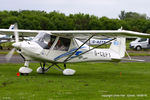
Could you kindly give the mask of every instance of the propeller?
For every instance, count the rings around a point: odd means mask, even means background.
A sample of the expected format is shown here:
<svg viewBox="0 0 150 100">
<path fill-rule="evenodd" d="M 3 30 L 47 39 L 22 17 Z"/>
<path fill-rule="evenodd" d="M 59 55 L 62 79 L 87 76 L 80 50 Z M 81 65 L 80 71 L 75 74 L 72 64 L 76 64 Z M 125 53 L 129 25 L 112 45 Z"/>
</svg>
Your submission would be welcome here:
<svg viewBox="0 0 150 100">
<path fill-rule="evenodd" d="M 7 61 L 10 61 L 11 57 L 13 56 L 14 52 L 16 49 L 14 47 L 5 57 Z"/>
<path fill-rule="evenodd" d="M 14 32 L 15 39 L 15 43 L 12 44 L 12 46 L 16 47 L 17 44 L 18 46 L 19 38 L 18 30 L 17 32 L 18 27 L 17 23 L 15 23 L 12 29 L 16 30 Z M 10 60 L 12 57 L 16 49 L 17 48 L 13 48 L 5 57 L 7 61 L 11 61 Z"/>
<path fill-rule="evenodd" d="M 14 24 L 14 28 L 15 32 L 14 30 L 15 41 L 18 42 L 19 42 L 19 35 L 17 29 L 18 31 L 18 27 L 17 23 Z"/>
</svg>

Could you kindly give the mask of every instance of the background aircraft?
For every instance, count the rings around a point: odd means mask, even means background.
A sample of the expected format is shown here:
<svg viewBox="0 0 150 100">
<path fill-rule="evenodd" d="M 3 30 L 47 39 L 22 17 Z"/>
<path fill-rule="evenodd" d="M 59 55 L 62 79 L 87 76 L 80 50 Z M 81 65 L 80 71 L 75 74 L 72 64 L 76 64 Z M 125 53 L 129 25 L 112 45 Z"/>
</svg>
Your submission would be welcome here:
<svg viewBox="0 0 150 100">
<path fill-rule="evenodd" d="M 100 38 L 98 39 L 90 39 L 89 42 L 88 42 L 85 44 L 92 45 L 99 45 L 109 41 L 110 40 L 112 39 L 110 38 Z M 86 40 L 78 39 L 81 40 L 83 42 L 87 41 Z M 108 44 L 112 43 L 110 42 L 108 43 L 106 44 Z"/>
<path fill-rule="evenodd" d="M 1 45 L 3 43 L 10 42 L 14 42 L 14 36 L 12 35 L 7 35 L 2 32 L 1 31 L 0 37 L 0 49 L 4 49 L 3 48 Z M 9 30 L 13 30 L 15 25 L 13 23 L 11 26 L 10 24 Z"/>
<path fill-rule="evenodd" d="M 1 33 L 0 36 L 0 49 L 4 49 L 3 48 L 1 45 L 2 43 L 11 42 L 15 42 L 15 36 L 13 35 L 7 35 L 3 33 Z M 19 40 L 23 41 L 24 40 L 29 41 L 33 40 L 34 36 L 25 36 L 22 34 L 19 38 Z M 13 30 L 15 26 L 13 23 L 11 26 L 10 24 L 9 30 Z"/>
<path fill-rule="evenodd" d="M 15 42 L 11 39 L 14 39 L 12 37 L 14 36 L 4 35 L 0 35 L 0 49 L 4 49 L 3 48 L 1 45 L 2 43 L 11 42 Z"/>
</svg>

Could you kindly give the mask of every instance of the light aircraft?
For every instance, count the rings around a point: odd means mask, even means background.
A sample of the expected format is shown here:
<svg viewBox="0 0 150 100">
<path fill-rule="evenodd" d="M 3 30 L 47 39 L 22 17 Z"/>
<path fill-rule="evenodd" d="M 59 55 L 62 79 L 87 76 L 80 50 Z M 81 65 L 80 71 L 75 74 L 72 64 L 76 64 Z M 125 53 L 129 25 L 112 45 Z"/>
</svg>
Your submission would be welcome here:
<svg viewBox="0 0 150 100">
<path fill-rule="evenodd" d="M 0 44 L 8 42 L 14 42 L 13 39 L 13 35 L 8 35 L 1 33 L 0 36 Z M 10 25 L 9 29 L 14 29 L 14 25 L 12 25 L 14 24 Z M 4 47 L 0 46 L 0 50 L 1 49 Z"/>
<path fill-rule="evenodd" d="M 65 75 L 73 75 L 75 74 L 75 70 L 67 68 L 66 69 L 66 65 L 67 63 L 88 62 L 118 62 L 122 60 L 125 55 L 126 49 L 126 37 L 150 37 L 150 35 L 148 34 L 131 31 L 124 30 L 120 29 L 116 30 L 76 30 L 61 31 L 41 30 L 24 30 L 18 29 L 17 24 L 15 24 L 15 26 L 13 30 L 7 29 L 0 29 L 0 32 L 7 33 L 14 33 L 15 37 L 15 41 L 12 45 L 14 48 L 10 51 L 6 57 L 9 61 L 15 50 L 22 56 L 25 62 L 23 67 L 20 68 L 19 71 L 22 75 L 27 75 L 32 72 L 32 70 L 29 66 L 29 62 L 33 60 L 39 61 L 41 66 L 37 68 L 37 72 L 40 73 L 44 73 L 46 72 L 52 67 L 59 69 Z M 102 37 L 100 36 L 104 36 L 112 38 L 108 41 L 95 47 L 91 47 L 85 44 L 91 39 L 94 38 Z M 25 41 L 19 42 L 18 35 L 20 33 L 37 33 L 37 36 L 31 41 Z M 97 48 L 110 42 L 113 42 L 111 43 L 110 48 L 104 49 Z M 78 40 L 77 38 L 87 39 L 84 43 Z M 63 68 L 58 65 L 60 63 L 64 64 L 64 68 Z"/>
<path fill-rule="evenodd" d="M 12 42 L 12 36 L 6 35 L 0 35 L 0 44 L 4 43 L 8 42 Z M 0 45 L 0 49 L 2 49 L 4 48 Z"/>
<path fill-rule="evenodd" d="M 10 36 L 6 35 L 0 35 L 0 43 L 4 43 L 9 41 L 8 40 L 12 39 L 11 38 Z"/>
<path fill-rule="evenodd" d="M 3 33 L 1 33 L 0 36 L 0 44 L 4 43 L 9 42 L 14 42 L 14 36 L 12 35 L 7 35 Z M 29 36 L 27 37 L 26 35 L 26 37 L 22 35 L 23 36 L 19 37 L 19 40 L 24 40 L 29 41 L 33 40 L 34 37 L 33 36 Z M 11 24 L 9 28 L 9 30 L 13 30 L 15 26 L 14 24 Z M 0 45 L 0 49 L 4 48 Z"/>
</svg>

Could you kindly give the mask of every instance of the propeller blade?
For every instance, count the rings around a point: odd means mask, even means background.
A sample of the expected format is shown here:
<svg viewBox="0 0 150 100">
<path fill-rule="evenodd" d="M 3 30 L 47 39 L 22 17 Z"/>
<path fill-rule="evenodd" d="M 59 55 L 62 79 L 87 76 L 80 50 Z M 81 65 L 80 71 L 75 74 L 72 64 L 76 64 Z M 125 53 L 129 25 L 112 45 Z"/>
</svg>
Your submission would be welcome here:
<svg viewBox="0 0 150 100">
<path fill-rule="evenodd" d="M 5 57 L 7 61 L 9 61 L 13 55 L 15 50 L 15 48 L 13 48 Z"/>
<path fill-rule="evenodd" d="M 14 32 L 15 36 L 15 42 L 19 42 L 19 35 L 17 31 Z"/>
<path fill-rule="evenodd" d="M 16 43 L 17 42 L 19 42 L 19 35 L 18 31 L 15 31 L 14 33 Z M 14 25 L 14 30 L 18 30 L 18 24 L 16 22 Z"/>
</svg>

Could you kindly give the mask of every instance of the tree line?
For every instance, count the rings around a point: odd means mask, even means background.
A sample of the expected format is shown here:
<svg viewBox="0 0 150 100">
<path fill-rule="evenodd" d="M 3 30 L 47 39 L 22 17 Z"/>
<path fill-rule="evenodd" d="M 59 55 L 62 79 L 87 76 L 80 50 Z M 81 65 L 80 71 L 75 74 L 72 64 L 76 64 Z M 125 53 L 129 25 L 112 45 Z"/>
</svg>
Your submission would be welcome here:
<svg viewBox="0 0 150 100">
<path fill-rule="evenodd" d="M 20 29 L 24 29 L 43 30 L 116 30 L 120 28 L 121 27 L 126 30 L 130 30 L 139 32 L 150 33 L 150 18 L 145 14 L 141 14 L 134 12 L 129 12 L 121 11 L 119 15 L 117 16 L 120 18 L 113 19 L 105 17 L 99 17 L 92 15 L 80 13 L 76 14 L 72 14 L 68 15 L 68 16 L 63 13 L 58 12 L 56 11 L 50 12 L 48 13 L 44 11 L 26 10 L 21 10 L 19 11 L 0 11 L 0 28 L 7 28 L 11 25 L 10 24 L 18 23 L 19 30 Z"/>
</svg>

